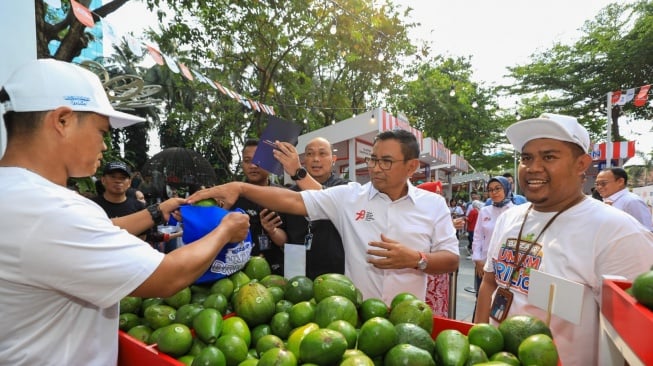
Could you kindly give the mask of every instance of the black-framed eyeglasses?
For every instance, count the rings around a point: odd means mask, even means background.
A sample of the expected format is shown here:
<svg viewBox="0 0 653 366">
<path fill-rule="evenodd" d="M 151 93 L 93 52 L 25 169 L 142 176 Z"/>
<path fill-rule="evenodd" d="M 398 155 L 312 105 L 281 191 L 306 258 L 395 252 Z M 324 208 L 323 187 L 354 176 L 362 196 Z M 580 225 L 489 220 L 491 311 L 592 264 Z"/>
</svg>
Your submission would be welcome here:
<svg viewBox="0 0 653 366">
<path fill-rule="evenodd" d="M 495 193 L 502 192 L 504 189 L 501 187 L 494 187 L 496 188 L 492 188 L 488 189 L 488 192 L 491 193 Z"/>
<path fill-rule="evenodd" d="M 391 169 L 393 163 L 396 162 L 403 162 L 408 161 L 405 159 L 393 160 L 385 158 L 377 159 L 379 158 L 370 157 L 366 157 L 364 160 L 368 168 L 373 168 L 378 164 L 380 168 L 384 170 L 388 170 Z"/>
</svg>

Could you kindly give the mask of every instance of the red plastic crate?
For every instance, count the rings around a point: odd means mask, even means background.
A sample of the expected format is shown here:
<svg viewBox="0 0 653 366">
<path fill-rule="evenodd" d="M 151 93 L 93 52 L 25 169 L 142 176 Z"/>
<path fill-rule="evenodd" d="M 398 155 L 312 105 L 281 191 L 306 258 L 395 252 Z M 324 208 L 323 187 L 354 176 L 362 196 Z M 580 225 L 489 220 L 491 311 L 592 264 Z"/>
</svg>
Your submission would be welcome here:
<svg viewBox="0 0 653 366">
<path fill-rule="evenodd" d="M 620 336 L 643 363 L 649 365 L 653 365 L 653 352 L 650 351 L 653 344 L 653 334 L 650 329 L 653 329 L 653 311 L 652 311 L 636 301 L 631 295 L 627 294 L 624 290 L 631 286 L 631 282 L 605 279 L 603 282 L 601 304 L 601 312 Z"/>
<path fill-rule="evenodd" d="M 184 366 L 184 363 L 178 361 L 174 358 L 162 352 L 159 352 L 155 345 L 147 345 L 126 333 L 122 331 L 119 331 L 119 349 L 117 366 L 140 366 L 144 365 L 153 366 Z"/>
<path fill-rule="evenodd" d="M 433 329 L 431 335 L 434 340 L 440 332 L 447 329 L 453 329 L 457 330 L 466 335 L 470 328 L 475 324 L 450 319 L 436 316 L 433 316 Z"/>
</svg>

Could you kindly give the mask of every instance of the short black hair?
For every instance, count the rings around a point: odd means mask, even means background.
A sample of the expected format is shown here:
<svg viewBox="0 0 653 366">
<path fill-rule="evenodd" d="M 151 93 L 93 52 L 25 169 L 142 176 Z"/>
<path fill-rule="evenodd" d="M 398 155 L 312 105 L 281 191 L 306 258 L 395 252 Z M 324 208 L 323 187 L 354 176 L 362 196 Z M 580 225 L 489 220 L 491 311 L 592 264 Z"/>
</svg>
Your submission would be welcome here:
<svg viewBox="0 0 653 366">
<path fill-rule="evenodd" d="M 610 168 L 604 169 L 604 171 L 611 171 L 617 181 L 621 177 L 624 181 L 624 185 L 627 185 L 628 179 L 628 175 L 626 171 L 622 168 L 618 167 L 614 167 Z"/>
<path fill-rule="evenodd" d="M 257 147 L 259 143 L 259 141 L 258 139 L 248 138 L 245 142 L 244 146 L 243 147 L 243 152 L 248 147 Z"/>
<path fill-rule="evenodd" d="M 514 178 L 512 173 L 508 172 L 506 172 L 502 174 L 503 177 L 508 178 Z"/>
<path fill-rule="evenodd" d="M 381 141 L 393 139 L 397 140 L 400 143 L 402 152 L 405 160 L 415 159 L 419 157 L 420 150 L 419 145 L 415 136 L 410 132 L 405 130 L 399 129 L 395 129 L 381 132 L 375 137 L 374 142 L 381 140 Z"/>
</svg>

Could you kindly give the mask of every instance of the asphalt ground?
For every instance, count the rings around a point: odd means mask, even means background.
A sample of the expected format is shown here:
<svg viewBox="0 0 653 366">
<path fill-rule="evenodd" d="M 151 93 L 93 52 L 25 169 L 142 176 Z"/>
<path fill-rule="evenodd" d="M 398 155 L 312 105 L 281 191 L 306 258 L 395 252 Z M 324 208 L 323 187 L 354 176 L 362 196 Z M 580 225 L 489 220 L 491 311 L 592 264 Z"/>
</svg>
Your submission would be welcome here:
<svg viewBox="0 0 653 366">
<path fill-rule="evenodd" d="M 475 293 L 471 292 L 474 288 L 474 265 L 471 259 L 467 259 L 468 255 L 467 247 L 468 242 L 465 234 L 460 237 L 460 242 L 459 246 L 460 250 L 460 264 L 457 274 L 453 274 L 456 280 L 451 282 L 455 282 L 455 303 L 455 314 L 452 314 L 451 318 L 462 321 L 471 322 L 473 315 L 476 300 Z"/>
</svg>

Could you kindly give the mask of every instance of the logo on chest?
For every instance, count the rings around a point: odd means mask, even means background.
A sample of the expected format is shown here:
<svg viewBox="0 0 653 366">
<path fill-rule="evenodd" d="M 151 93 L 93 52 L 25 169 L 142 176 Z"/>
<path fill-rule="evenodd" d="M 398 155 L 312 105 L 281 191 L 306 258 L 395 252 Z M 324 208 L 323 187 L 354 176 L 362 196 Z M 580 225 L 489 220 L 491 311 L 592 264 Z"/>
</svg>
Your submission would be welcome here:
<svg viewBox="0 0 653 366">
<path fill-rule="evenodd" d="M 364 210 L 357 211 L 355 214 L 354 220 L 357 221 L 375 221 L 373 214 L 371 211 L 367 211 L 363 209 Z"/>
</svg>

